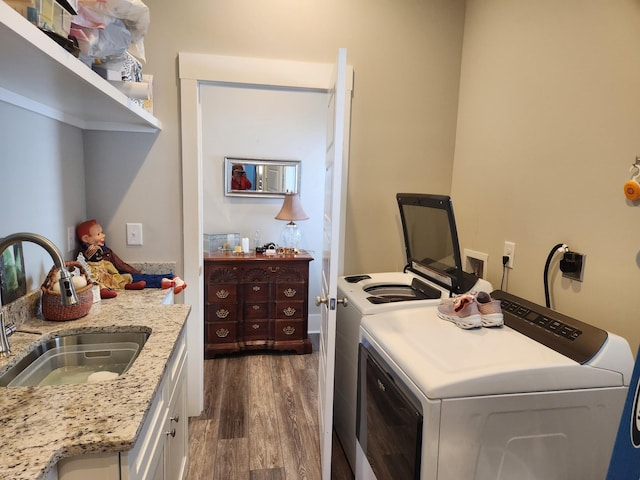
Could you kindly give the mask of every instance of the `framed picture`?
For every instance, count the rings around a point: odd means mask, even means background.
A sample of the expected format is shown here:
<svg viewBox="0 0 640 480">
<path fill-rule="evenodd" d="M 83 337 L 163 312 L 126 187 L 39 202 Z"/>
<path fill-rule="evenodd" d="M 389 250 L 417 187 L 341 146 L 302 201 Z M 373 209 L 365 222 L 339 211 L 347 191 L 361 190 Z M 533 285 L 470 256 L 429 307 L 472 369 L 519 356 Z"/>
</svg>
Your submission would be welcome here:
<svg viewBox="0 0 640 480">
<path fill-rule="evenodd" d="M 26 294 L 26 279 L 22 243 L 18 242 L 10 246 L 0 253 L 0 292 L 2 304 L 5 305 Z"/>
</svg>

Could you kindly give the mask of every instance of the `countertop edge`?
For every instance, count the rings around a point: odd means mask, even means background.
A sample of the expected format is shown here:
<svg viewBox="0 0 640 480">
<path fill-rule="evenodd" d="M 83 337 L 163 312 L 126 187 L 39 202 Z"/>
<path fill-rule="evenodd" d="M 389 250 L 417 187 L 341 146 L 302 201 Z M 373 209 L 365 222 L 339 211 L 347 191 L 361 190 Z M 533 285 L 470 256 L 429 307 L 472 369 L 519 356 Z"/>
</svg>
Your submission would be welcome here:
<svg viewBox="0 0 640 480">
<path fill-rule="evenodd" d="M 140 291 L 119 291 L 117 297 L 94 304 L 88 315 L 80 319 L 64 322 L 50 322 L 34 316 L 20 323 L 20 330 L 10 337 L 13 354 L 9 359 L 0 359 L 0 374 L 18 360 L 34 344 L 46 337 L 78 331 L 114 331 L 133 328 L 151 329 L 151 334 L 135 362 L 127 372 L 114 380 L 93 384 L 57 386 L 5 388 L 6 394 L 0 395 L 0 439 L 5 447 L 0 458 L 0 477 L 24 480 L 41 479 L 63 458 L 86 454 L 128 451 L 134 446 L 175 349 L 175 345 L 186 324 L 192 306 L 184 304 L 161 305 L 167 292 L 159 289 L 147 289 Z"/>
</svg>

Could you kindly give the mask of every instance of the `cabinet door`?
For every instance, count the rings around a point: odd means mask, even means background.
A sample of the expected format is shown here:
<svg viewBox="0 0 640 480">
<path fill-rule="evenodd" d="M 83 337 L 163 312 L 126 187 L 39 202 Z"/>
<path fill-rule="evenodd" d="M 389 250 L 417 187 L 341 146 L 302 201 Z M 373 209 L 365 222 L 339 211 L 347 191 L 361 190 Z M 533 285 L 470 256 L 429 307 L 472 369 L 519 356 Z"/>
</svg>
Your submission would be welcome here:
<svg viewBox="0 0 640 480">
<path fill-rule="evenodd" d="M 151 480 L 165 480 L 165 478 L 169 479 L 172 477 L 169 477 L 165 476 L 165 467 L 163 462 L 160 461 L 156 463 L 155 468 L 152 472 L 150 479 Z"/>
<path fill-rule="evenodd" d="M 179 377 L 177 385 L 172 397 L 169 409 L 169 427 L 166 433 L 167 437 L 167 441 L 165 445 L 165 478 L 168 480 L 180 480 L 184 478 L 186 472 L 188 449 L 188 420 L 186 406 L 186 370 L 183 369 Z"/>
</svg>

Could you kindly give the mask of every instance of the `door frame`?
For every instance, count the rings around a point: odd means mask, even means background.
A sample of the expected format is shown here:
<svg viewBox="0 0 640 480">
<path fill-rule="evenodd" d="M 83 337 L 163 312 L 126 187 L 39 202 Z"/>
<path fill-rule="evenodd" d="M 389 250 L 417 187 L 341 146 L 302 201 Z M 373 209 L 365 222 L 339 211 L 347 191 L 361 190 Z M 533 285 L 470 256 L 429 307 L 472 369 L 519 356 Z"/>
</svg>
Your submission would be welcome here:
<svg viewBox="0 0 640 480">
<path fill-rule="evenodd" d="M 254 85 L 258 88 L 266 86 L 329 92 L 334 64 L 244 57 L 237 57 L 179 52 L 178 65 L 180 84 L 181 118 L 183 210 L 183 254 L 184 280 L 191 286 L 184 291 L 184 303 L 191 304 L 191 311 L 187 325 L 188 365 L 188 416 L 197 416 L 202 412 L 204 397 L 204 352 L 203 347 L 204 335 L 203 238 L 203 224 L 202 131 L 199 92 L 201 83 L 212 82 L 243 85 Z M 353 88 L 353 70 L 349 66 L 347 76 L 348 81 L 347 90 L 350 95 Z"/>
</svg>

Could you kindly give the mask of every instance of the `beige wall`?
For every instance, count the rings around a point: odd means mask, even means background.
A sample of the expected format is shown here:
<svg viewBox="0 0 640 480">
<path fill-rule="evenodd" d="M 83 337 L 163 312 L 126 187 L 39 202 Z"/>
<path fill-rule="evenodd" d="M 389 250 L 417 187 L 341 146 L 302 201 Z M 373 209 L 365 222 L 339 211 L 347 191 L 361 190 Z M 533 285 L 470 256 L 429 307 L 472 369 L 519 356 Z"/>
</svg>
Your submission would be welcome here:
<svg viewBox="0 0 640 480">
<path fill-rule="evenodd" d="M 155 89 L 154 113 L 163 122 L 163 129 L 151 147 L 144 163 L 124 169 L 126 173 L 99 167 L 107 161 L 109 152 L 92 151 L 89 171 L 101 171 L 101 183 L 91 191 L 102 191 L 105 198 L 110 182 L 119 185 L 117 197 L 106 208 L 93 201 L 88 207 L 89 214 L 99 207 L 108 216 L 112 246 L 126 258 L 134 260 L 180 255 L 180 207 L 172 203 L 180 193 L 179 161 L 180 155 L 178 82 L 176 61 L 178 52 L 202 53 L 323 62 L 334 62 L 339 47 L 348 47 L 348 60 L 355 68 L 355 95 L 353 103 L 348 219 L 346 268 L 349 272 L 397 269 L 403 266 L 402 240 L 399 228 L 394 195 L 398 190 L 414 190 L 448 192 L 450 188 L 464 11 L 464 0 L 397 1 L 381 0 L 337 0 L 302 2 L 292 0 L 213 2 L 178 2 L 167 0 L 147 0 L 151 15 L 151 26 L 145 38 L 147 62 L 143 70 L 154 75 Z M 145 231 L 157 233 L 158 245 L 145 245 L 143 249 L 128 247 L 123 243 L 125 222 L 145 222 Z M 150 207 L 140 201 L 141 192 L 151 193 L 154 184 L 159 185 L 166 196 L 158 195 L 155 207 L 161 213 L 153 214 Z M 146 141 L 126 138 L 137 143 L 136 151 L 144 150 Z M 167 225 L 166 235 L 159 235 L 162 225 Z"/>
<path fill-rule="evenodd" d="M 508 290 L 544 305 L 543 270 L 547 255 L 555 243 L 566 242 L 572 249 L 587 255 L 583 283 L 569 281 L 558 274 L 557 262 L 552 279 L 554 306 L 558 311 L 625 336 L 635 351 L 640 340 L 640 325 L 637 305 L 640 249 L 640 207 L 625 200 L 622 188 L 639 148 L 640 120 L 640 3 L 634 0 L 607 2 L 599 0 L 544 0 L 533 2 L 494 0 L 469 0 L 466 18 L 458 125 L 452 193 L 463 246 L 489 253 L 489 279 L 496 286 L 500 284 L 502 246 L 505 240 L 516 242 L 515 268 L 509 273 Z"/>
<path fill-rule="evenodd" d="M 572 284 L 556 275 L 552 281 L 556 309 L 626 336 L 635 348 L 640 340 L 640 330 L 635 321 L 634 282 L 638 276 L 637 207 L 627 203 L 621 192 L 638 149 L 636 139 L 640 129 L 639 7 L 637 0 L 576 0 L 525 2 L 513 0 L 469 0 L 466 14 L 464 1 L 330 0 L 326 2 L 270 1 L 182 2 L 147 0 L 153 22 L 146 37 L 147 61 L 144 71 L 155 74 L 155 113 L 163 123 L 163 130 L 153 142 L 136 140 L 136 152 L 148 149 L 145 161 L 132 168 L 107 172 L 104 185 L 117 184 L 118 195 L 105 210 L 114 229 L 120 229 L 128 221 L 143 221 L 159 238 L 158 245 L 135 249 L 124 247 L 124 234 L 110 235 L 129 259 L 181 258 L 180 168 L 179 108 L 176 58 L 179 51 L 324 62 L 333 61 L 338 47 L 345 46 L 355 70 L 348 205 L 346 273 L 400 269 L 403 264 L 403 248 L 394 196 L 398 190 L 453 194 L 462 246 L 489 254 L 489 280 L 500 285 L 500 259 L 504 239 L 517 242 L 516 264 L 508 279 L 508 290 L 543 304 L 542 272 L 547 252 L 560 241 L 587 255 L 585 282 Z M 91 151 L 90 173 L 110 154 Z M 165 193 L 155 199 L 153 209 L 146 203 L 154 187 Z M 88 214 L 98 207 L 89 192 Z M 464 52 L 460 77 L 460 57 L 464 37 Z"/>
</svg>

